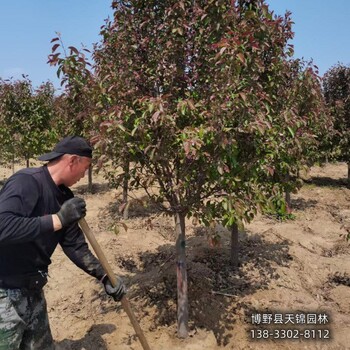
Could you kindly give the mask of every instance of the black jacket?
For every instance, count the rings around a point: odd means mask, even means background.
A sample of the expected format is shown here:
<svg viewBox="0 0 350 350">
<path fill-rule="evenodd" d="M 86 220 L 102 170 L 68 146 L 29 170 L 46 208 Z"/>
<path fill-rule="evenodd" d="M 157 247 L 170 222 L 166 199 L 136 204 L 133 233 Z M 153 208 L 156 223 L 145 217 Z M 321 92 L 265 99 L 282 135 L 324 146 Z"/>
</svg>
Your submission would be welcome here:
<svg viewBox="0 0 350 350">
<path fill-rule="evenodd" d="M 28 276 L 36 274 L 40 271 L 44 273 L 48 271 L 48 266 L 51 262 L 51 256 L 59 243 L 67 256 L 79 267 L 92 276 L 101 279 L 104 274 L 103 268 L 95 257 L 90 251 L 81 230 L 77 224 L 73 225 L 69 228 L 54 232 L 52 221 L 50 215 L 58 212 L 63 202 L 73 197 L 73 193 L 64 185 L 56 186 L 46 166 L 38 168 L 30 168 L 21 170 L 10 177 L 0 192 L 0 279 L 13 278 L 24 279 Z"/>
</svg>

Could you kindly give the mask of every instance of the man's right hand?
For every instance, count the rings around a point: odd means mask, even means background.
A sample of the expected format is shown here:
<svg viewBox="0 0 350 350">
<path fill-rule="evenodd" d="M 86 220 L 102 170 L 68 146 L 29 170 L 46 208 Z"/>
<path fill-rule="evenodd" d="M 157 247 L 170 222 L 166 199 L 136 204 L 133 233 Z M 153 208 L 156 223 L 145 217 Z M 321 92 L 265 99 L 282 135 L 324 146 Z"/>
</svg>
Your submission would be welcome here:
<svg viewBox="0 0 350 350">
<path fill-rule="evenodd" d="M 77 222 L 86 215 L 86 204 L 83 198 L 74 197 L 64 202 L 60 210 L 57 214 L 57 215 L 61 222 L 63 228 L 71 225 Z"/>
</svg>

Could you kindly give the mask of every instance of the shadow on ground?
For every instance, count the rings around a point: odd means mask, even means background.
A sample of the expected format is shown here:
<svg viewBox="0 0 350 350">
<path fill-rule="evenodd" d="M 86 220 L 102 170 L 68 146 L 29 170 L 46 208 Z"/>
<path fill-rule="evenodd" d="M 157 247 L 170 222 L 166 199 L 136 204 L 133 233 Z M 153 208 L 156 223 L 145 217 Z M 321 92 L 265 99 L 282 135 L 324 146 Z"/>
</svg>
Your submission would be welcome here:
<svg viewBox="0 0 350 350">
<path fill-rule="evenodd" d="M 298 210 L 303 211 L 307 209 L 314 208 L 315 208 L 318 202 L 317 200 L 310 200 L 312 199 L 307 200 L 303 198 L 292 198 L 291 201 L 291 206 L 293 210 Z"/>
<path fill-rule="evenodd" d="M 93 183 L 92 186 L 91 190 L 90 190 L 88 185 L 87 184 L 81 185 L 74 187 L 74 193 L 77 195 L 90 194 L 94 194 L 98 193 L 99 194 L 103 194 L 110 191 L 111 189 L 108 183 Z"/>
<path fill-rule="evenodd" d="M 339 188 L 344 187 L 349 188 L 349 184 L 347 178 L 333 179 L 335 178 L 325 177 L 318 177 L 315 176 L 303 181 L 308 184 L 312 184 L 321 187 L 335 187 Z"/>
<path fill-rule="evenodd" d="M 98 324 L 91 327 L 83 338 L 76 340 L 71 340 L 65 339 L 55 344 L 57 350 L 97 350 L 95 349 L 102 350 L 106 350 L 107 346 L 101 335 L 113 333 L 116 329 L 115 325 L 109 324 Z"/>
<path fill-rule="evenodd" d="M 250 303 L 241 301 L 244 296 L 252 295 L 259 290 L 268 289 L 271 281 L 280 278 L 277 272 L 278 266 L 288 266 L 292 258 L 287 240 L 281 240 L 276 243 L 265 240 L 262 235 L 240 234 L 240 251 L 239 256 L 240 264 L 238 268 L 233 268 L 230 264 L 230 242 L 229 237 L 223 238 L 220 247 L 209 248 L 205 235 L 197 233 L 193 236 L 189 236 L 186 241 L 190 331 L 198 328 L 213 331 L 219 345 L 227 345 L 233 336 L 233 329 L 234 325 L 240 317 L 246 317 L 248 321 L 253 308 Z M 129 298 L 135 306 L 139 313 L 141 318 L 149 318 L 151 326 L 148 331 L 153 331 L 161 327 L 170 327 L 176 329 L 177 317 L 177 287 L 175 242 L 160 246 L 156 251 L 140 252 L 136 257 L 126 252 L 121 256 L 116 256 L 114 264 L 118 266 L 123 272 L 125 281 L 129 289 Z M 147 197 L 143 197 L 131 203 L 129 210 L 129 217 L 150 218 L 159 214 L 159 210 L 156 205 L 150 203 Z M 120 220 L 121 214 L 118 210 L 118 203 L 110 203 L 103 214 L 106 226 L 109 219 L 116 221 Z M 300 200 L 294 204 L 301 208 L 316 205 L 316 201 L 304 201 Z M 105 312 L 109 311 L 109 306 L 105 304 Z M 173 227 L 168 227 L 173 232 Z"/>
<path fill-rule="evenodd" d="M 238 317 L 250 317 L 252 306 L 248 303 L 241 303 L 242 296 L 254 294 L 258 290 L 267 289 L 271 280 L 280 278 L 277 272 L 278 265 L 287 266 L 292 259 L 287 241 L 272 243 L 265 240 L 259 235 L 246 236 L 241 242 L 240 257 L 240 266 L 235 269 L 230 266 L 230 250 L 227 242 L 223 241 L 221 247 L 210 248 L 204 237 L 192 236 L 187 239 L 187 267 L 190 329 L 200 328 L 213 331 L 219 345 L 226 345 L 233 336 L 233 327 Z M 159 247 L 156 252 L 142 252 L 136 257 L 130 256 L 116 257 L 116 264 L 126 272 L 126 283 L 130 286 L 129 297 L 139 310 L 147 310 L 151 307 L 156 311 L 151 313 L 145 311 L 143 317 L 152 317 L 152 324 L 151 331 L 163 326 L 167 327 L 176 325 L 177 286 L 175 245 L 167 244 Z"/>
</svg>

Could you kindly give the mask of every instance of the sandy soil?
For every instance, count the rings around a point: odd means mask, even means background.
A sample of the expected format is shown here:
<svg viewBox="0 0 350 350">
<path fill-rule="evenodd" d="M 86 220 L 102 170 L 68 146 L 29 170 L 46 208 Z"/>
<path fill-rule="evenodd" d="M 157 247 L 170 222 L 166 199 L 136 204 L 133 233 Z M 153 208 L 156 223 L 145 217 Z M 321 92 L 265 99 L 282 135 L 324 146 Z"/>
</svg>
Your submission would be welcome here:
<svg viewBox="0 0 350 350">
<path fill-rule="evenodd" d="M 115 271 L 123 277 L 129 289 L 130 302 L 150 345 L 153 350 L 168 350 L 273 349 L 350 349 L 350 246 L 344 237 L 350 231 L 350 190 L 345 186 L 346 164 L 340 163 L 313 168 L 305 178 L 305 184 L 298 194 L 292 196 L 295 220 L 279 221 L 273 217 L 259 216 L 240 233 L 240 267 L 235 271 L 229 267 L 230 234 L 223 229 L 217 228 L 221 238 L 221 246 L 211 247 L 208 243 L 208 233 L 204 228 L 194 225 L 190 220 L 187 224 L 187 241 L 190 315 L 190 337 L 184 341 L 176 338 L 176 311 L 175 240 L 172 218 L 164 217 L 152 208 L 142 196 L 132 202 L 129 219 L 121 224 L 117 209 L 120 193 L 109 188 L 101 177 L 95 177 L 94 194 L 87 194 L 85 180 L 74 187 L 75 194 L 86 198 L 88 209 L 87 221 Z M 137 350 L 143 349 L 122 307 L 108 298 L 99 284 L 71 263 L 58 247 L 52 258 L 49 283 L 45 288 L 52 331 L 59 349 L 88 350 L 104 349 Z M 330 331 L 331 340 L 306 339 L 295 332 L 296 339 L 273 339 L 273 334 L 283 335 L 280 330 L 313 329 L 316 337 Z M 329 319 L 323 324 L 296 324 L 299 314 L 325 316 Z M 282 314 L 287 325 L 270 324 L 266 321 L 269 314 Z M 264 329 L 269 330 L 268 339 L 261 340 L 252 339 L 252 329 L 256 335 Z M 265 318 L 266 323 L 252 324 L 252 314 Z M 0 173 L 0 179 L 6 176 Z"/>
</svg>

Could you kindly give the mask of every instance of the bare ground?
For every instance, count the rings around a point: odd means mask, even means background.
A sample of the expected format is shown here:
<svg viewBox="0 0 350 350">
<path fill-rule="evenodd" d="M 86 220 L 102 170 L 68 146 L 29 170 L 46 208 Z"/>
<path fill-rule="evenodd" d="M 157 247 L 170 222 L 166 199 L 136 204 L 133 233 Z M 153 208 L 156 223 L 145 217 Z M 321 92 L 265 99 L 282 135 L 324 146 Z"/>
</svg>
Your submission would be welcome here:
<svg viewBox="0 0 350 350">
<path fill-rule="evenodd" d="M 171 350 L 268 349 L 326 349 L 335 350 L 350 349 L 350 246 L 344 237 L 350 231 L 350 193 L 344 178 L 347 173 L 347 164 L 339 163 L 311 169 L 300 192 L 292 196 L 295 220 L 279 221 L 274 217 L 259 216 L 240 233 L 240 267 L 235 271 L 229 267 L 229 233 L 222 229 L 218 229 L 221 239 L 221 246 L 211 247 L 208 243 L 207 231 L 189 221 L 187 225 L 187 248 L 190 314 L 190 337 L 184 341 L 176 338 L 176 296 L 175 241 L 173 229 L 173 219 L 162 216 L 141 197 L 132 204 L 130 210 L 131 217 L 121 225 L 116 212 L 120 193 L 115 190 L 110 190 L 102 178 L 97 177 L 93 194 L 87 194 L 85 180 L 75 186 L 75 193 L 86 198 L 88 209 L 87 220 L 114 270 L 123 277 L 129 289 L 130 302 L 150 345 L 153 350 L 167 349 Z M 105 295 L 100 285 L 70 262 L 58 247 L 52 258 L 49 283 L 45 288 L 52 331 L 59 349 L 85 350 L 142 349 L 127 316 L 119 304 L 112 301 Z M 252 340 L 250 330 L 267 329 L 273 332 L 280 327 L 275 324 L 252 324 L 251 314 L 277 314 L 305 314 L 327 315 L 330 321 L 323 325 L 299 325 L 289 323 L 283 326 L 285 330 L 310 328 L 330 330 L 331 340 L 283 339 Z M 0 180 L 7 176 L 8 169 L 1 169 Z"/>
</svg>

